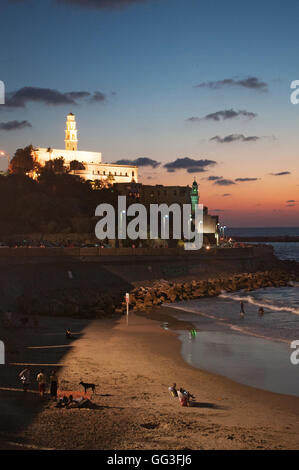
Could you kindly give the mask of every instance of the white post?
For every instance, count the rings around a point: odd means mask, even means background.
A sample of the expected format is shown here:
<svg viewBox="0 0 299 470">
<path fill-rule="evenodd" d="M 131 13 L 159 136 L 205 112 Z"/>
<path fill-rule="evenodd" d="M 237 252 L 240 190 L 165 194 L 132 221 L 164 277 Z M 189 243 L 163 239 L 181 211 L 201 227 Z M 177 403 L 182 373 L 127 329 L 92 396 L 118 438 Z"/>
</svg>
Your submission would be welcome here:
<svg viewBox="0 0 299 470">
<path fill-rule="evenodd" d="M 126 293 L 126 297 L 125 295 L 126 301 L 126 307 L 127 315 L 129 315 L 129 293 Z"/>
</svg>

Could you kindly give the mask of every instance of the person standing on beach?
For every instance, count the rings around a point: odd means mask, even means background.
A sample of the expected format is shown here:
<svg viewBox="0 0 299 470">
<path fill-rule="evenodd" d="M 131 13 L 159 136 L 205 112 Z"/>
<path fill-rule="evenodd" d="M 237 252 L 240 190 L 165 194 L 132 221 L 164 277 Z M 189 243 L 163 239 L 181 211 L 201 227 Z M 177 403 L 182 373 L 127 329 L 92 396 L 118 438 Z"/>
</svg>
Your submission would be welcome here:
<svg viewBox="0 0 299 470">
<path fill-rule="evenodd" d="M 58 383 L 58 379 L 57 372 L 54 370 L 52 370 L 50 377 L 50 393 L 51 397 L 55 399 L 56 401 L 57 397 Z"/>
<path fill-rule="evenodd" d="M 37 377 L 36 381 L 37 379 L 39 389 L 40 397 L 43 398 L 45 393 L 46 381 L 46 377 L 42 368 Z"/>
<path fill-rule="evenodd" d="M 30 369 L 26 367 L 21 373 L 20 371 L 19 377 L 22 383 L 23 387 L 23 391 L 26 392 L 27 392 L 30 382 Z"/>
<path fill-rule="evenodd" d="M 244 304 L 242 300 L 240 303 L 240 317 L 243 318 L 244 318 L 245 311 L 244 310 Z"/>
</svg>

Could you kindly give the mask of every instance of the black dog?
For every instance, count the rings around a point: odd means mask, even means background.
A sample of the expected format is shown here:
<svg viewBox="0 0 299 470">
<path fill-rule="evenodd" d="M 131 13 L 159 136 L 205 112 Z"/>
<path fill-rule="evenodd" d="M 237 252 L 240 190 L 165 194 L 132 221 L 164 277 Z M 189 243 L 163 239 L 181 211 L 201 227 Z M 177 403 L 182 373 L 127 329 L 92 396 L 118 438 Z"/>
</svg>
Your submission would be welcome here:
<svg viewBox="0 0 299 470">
<path fill-rule="evenodd" d="M 94 384 L 88 383 L 84 383 L 82 380 L 79 384 L 83 386 L 85 390 L 85 395 L 87 391 L 90 387 L 91 388 L 93 393 L 95 392 L 96 385 Z"/>
</svg>

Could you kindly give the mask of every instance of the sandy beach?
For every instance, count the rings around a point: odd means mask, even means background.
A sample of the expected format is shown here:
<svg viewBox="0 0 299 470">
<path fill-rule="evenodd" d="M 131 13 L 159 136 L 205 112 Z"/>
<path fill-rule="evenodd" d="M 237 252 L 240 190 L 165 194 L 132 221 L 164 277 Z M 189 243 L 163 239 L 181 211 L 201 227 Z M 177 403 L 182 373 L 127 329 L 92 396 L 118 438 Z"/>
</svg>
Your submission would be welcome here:
<svg viewBox="0 0 299 470">
<path fill-rule="evenodd" d="M 42 317 L 38 331 L 31 328 L 1 329 L 1 334 L 9 345 L 6 366 L 0 366 L 0 449 L 9 449 L 299 449 L 299 398 L 258 390 L 194 368 L 184 362 L 180 354 L 180 343 L 175 332 L 161 328 L 161 321 L 171 321 L 173 328 L 182 329 L 189 326 L 170 319 L 169 309 L 157 309 L 143 315 L 130 315 L 128 325 L 125 317 L 102 320 L 90 320 Z M 32 365 L 32 381 L 29 392 L 24 396 L 17 375 L 25 364 L 50 364 L 44 368 L 48 376 L 55 363 L 59 365 L 60 388 L 77 391 L 81 389 L 80 380 L 97 384 L 96 392 L 92 399 L 94 409 L 58 409 L 47 398 L 43 401 L 39 398 L 35 381 L 40 365 Z M 168 388 L 174 381 L 194 394 L 196 398 L 195 406 L 188 408 L 181 407 L 177 399 L 170 396 Z M 63 333 L 68 326 L 76 333 L 76 340 L 67 343 Z"/>
</svg>

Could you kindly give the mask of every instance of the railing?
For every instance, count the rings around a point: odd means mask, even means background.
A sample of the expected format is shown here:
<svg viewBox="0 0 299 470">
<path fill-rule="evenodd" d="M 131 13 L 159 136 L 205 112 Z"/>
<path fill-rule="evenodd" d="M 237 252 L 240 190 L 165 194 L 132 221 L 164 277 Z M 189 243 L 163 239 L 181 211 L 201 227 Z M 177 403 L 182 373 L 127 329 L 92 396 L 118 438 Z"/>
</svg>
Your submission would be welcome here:
<svg viewBox="0 0 299 470">
<path fill-rule="evenodd" d="M 0 257 L 47 257 L 68 256 L 81 258 L 84 257 L 104 257 L 133 256 L 170 256 L 174 257 L 181 256 L 189 256 L 212 257 L 216 256 L 220 258 L 255 257 L 266 253 L 269 254 L 273 253 L 272 247 L 267 245 L 237 248 L 212 248 L 208 250 L 204 248 L 197 251 L 186 251 L 182 248 L 109 248 L 93 247 L 83 248 L 75 247 L 41 248 L 35 247 L 31 248 L 27 247 L 13 248 L 0 248 Z"/>
</svg>

